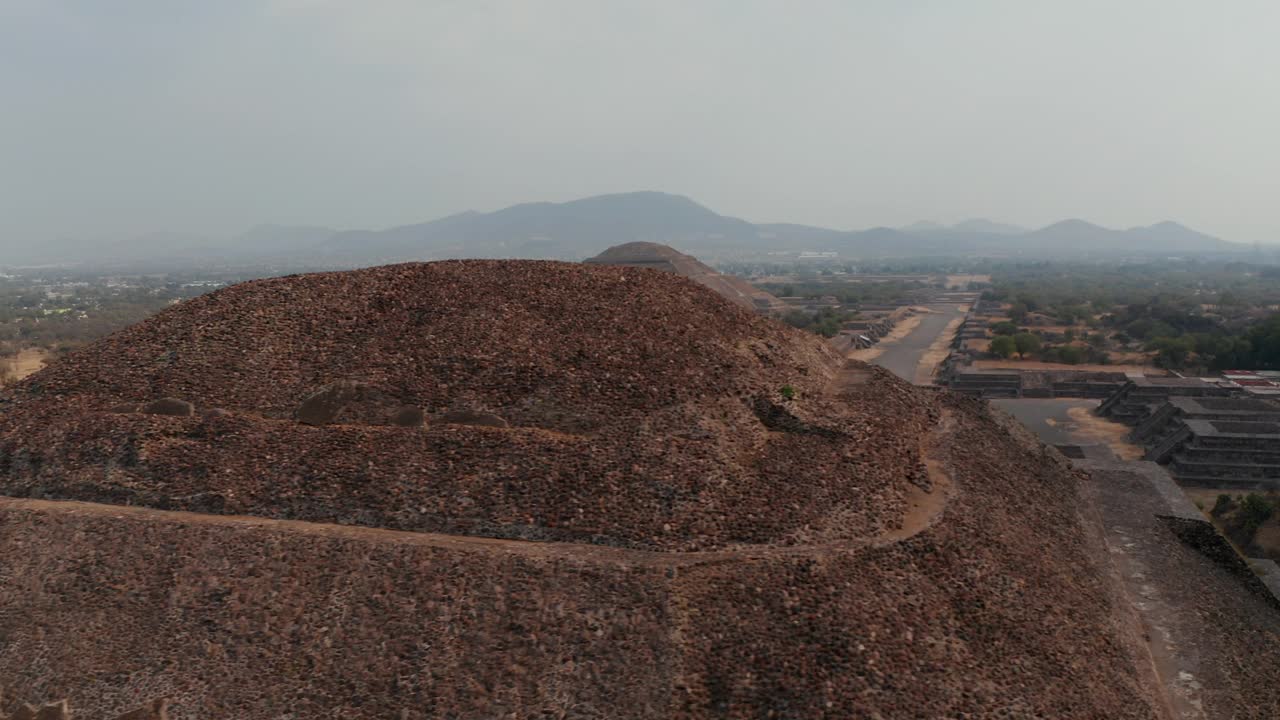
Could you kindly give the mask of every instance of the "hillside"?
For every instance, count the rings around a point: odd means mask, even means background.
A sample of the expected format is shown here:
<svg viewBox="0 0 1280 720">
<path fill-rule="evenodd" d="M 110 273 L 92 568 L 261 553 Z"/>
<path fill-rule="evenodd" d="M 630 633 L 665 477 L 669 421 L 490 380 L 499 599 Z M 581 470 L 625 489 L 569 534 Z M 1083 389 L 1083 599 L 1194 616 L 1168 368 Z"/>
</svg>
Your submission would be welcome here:
<svg viewBox="0 0 1280 720">
<path fill-rule="evenodd" d="M 0 601 L 0 674 L 15 697 L 65 696 L 91 717 L 167 696 L 173 717 L 821 717 L 1158 717 L 1136 624 L 1120 604 L 1099 540 L 1080 515 L 1079 481 L 1058 454 L 1010 434 L 983 403 L 911 387 L 878 368 L 840 362 L 819 339 L 758 316 L 682 276 L 639 268 L 523 261 L 456 261 L 252 281 L 193 299 L 65 358 L 0 394 Z"/>
</svg>

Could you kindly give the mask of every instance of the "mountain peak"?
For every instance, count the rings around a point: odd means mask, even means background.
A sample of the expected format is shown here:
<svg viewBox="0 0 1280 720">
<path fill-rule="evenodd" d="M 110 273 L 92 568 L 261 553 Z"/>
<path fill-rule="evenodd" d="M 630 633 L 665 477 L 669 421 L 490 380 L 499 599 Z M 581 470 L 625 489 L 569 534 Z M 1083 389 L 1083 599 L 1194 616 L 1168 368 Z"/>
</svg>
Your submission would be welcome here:
<svg viewBox="0 0 1280 720">
<path fill-rule="evenodd" d="M 1011 224 L 998 222 L 985 218 L 972 218 L 956 224 L 951 228 L 958 231 L 1008 235 L 1025 233 L 1027 229 Z"/>
<path fill-rule="evenodd" d="M 1061 230 L 1079 231 L 1100 232 L 1108 232 L 1109 229 L 1093 223 L 1077 218 L 1070 218 L 1053 223 L 1040 229 L 1038 232 Z"/>
<path fill-rule="evenodd" d="M 944 231 L 950 229 L 939 223 L 931 221 L 918 221 L 899 228 L 903 232 L 912 233 L 931 232 Z"/>
<path fill-rule="evenodd" d="M 1134 228 L 1144 230 L 1155 231 L 1203 234 L 1175 221 L 1169 220 L 1164 220 L 1145 227 Z"/>
</svg>

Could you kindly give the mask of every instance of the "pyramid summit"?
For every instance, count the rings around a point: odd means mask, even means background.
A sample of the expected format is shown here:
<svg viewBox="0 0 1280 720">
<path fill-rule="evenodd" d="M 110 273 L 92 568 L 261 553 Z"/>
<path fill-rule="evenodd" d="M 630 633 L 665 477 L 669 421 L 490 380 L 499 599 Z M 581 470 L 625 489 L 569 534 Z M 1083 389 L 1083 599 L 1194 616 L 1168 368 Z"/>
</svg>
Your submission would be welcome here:
<svg viewBox="0 0 1280 720">
<path fill-rule="evenodd" d="M 693 280 L 735 303 L 760 312 L 781 312 L 786 306 L 781 300 L 766 291 L 758 289 L 740 278 L 719 273 L 691 256 L 680 252 L 669 246 L 648 242 L 631 242 L 609 248 L 598 255 L 585 261 L 590 264 L 642 267 L 676 273 Z"/>
</svg>

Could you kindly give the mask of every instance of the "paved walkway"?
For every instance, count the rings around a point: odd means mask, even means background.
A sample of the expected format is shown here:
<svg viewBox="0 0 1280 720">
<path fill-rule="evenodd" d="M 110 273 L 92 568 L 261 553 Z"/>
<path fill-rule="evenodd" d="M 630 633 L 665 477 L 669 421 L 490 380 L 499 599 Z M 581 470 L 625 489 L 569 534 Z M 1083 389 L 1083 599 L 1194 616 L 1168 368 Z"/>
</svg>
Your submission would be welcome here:
<svg viewBox="0 0 1280 720">
<path fill-rule="evenodd" d="M 954 320 L 963 318 L 966 306 L 955 304 L 935 304 L 927 306 L 932 312 L 921 316 L 921 322 L 910 334 L 896 341 L 890 340 L 882 343 L 883 351 L 871 362 L 885 368 L 909 382 L 917 382 L 917 371 L 929 350 Z"/>
<path fill-rule="evenodd" d="M 1079 421 L 1079 409 L 1096 407 L 1097 400 L 1019 399 L 991 403 L 1017 418 L 1047 444 L 1077 446 L 1078 452 L 1071 464 L 1089 473 L 1082 482 L 1082 512 L 1092 519 L 1104 540 L 1111 569 L 1123 589 L 1123 599 L 1137 619 L 1138 628 L 1146 642 L 1156 680 L 1162 687 L 1173 720 L 1206 720 L 1231 717 L 1269 717 L 1273 708 L 1259 708 L 1249 696 L 1250 678 L 1239 668 L 1273 665 L 1274 650 L 1266 638 L 1280 637 L 1280 613 L 1213 559 L 1178 539 L 1162 517 L 1172 516 L 1205 523 L 1204 517 L 1173 482 L 1163 467 L 1150 462 L 1123 460 L 1112 452 L 1111 443 L 1101 442 L 1097 429 Z"/>
</svg>

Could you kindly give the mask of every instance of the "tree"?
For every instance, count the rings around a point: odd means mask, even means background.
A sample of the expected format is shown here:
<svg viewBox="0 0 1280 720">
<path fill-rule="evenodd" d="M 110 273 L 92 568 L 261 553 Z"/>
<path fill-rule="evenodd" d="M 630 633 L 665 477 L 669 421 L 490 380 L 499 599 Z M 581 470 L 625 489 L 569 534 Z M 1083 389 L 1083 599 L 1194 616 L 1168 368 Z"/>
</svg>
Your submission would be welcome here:
<svg viewBox="0 0 1280 720">
<path fill-rule="evenodd" d="M 1090 314 L 1087 308 L 1081 305 L 1069 305 L 1058 308 L 1054 314 L 1063 325 L 1073 325 L 1086 319 Z"/>
<path fill-rule="evenodd" d="M 1041 346 L 1041 341 L 1038 336 L 1028 332 L 1022 332 L 1013 336 L 1015 346 L 1020 358 L 1025 358 L 1027 353 L 1033 353 L 1039 350 Z"/>
<path fill-rule="evenodd" d="M 1253 366 L 1258 369 L 1280 369 L 1280 313 L 1276 313 L 1250 328 L 1246 336 L 1251 349 L 1251 357 Z"/>
<path fill-rule="evenodd" d="M 1013 337 L 1009 335 L 999 335 L 990 342 L 989 351 L 995 354 L 1002 358 L 1009 358 L 1017 349 L 1016 343 Z"/>
<path fill-rule="evenodd" d="M 1232 501 L 1229 495 L 1225 494 L 1218 494 L 1215 504 L 1211 512 L 1215 516 L 1220 516 L 1229 510 L 1232 505 Z"/>
<path fill-rule="evenodd" d="M 1025 321 L 1028 310 L 1028 307 L 1025 303 L 1019 302 L 1013 304 L 1009 311 L 1009 316 L 1014 323 L 1021 323 Z"/>
<path fill-rule="evenodd" d="M 1005 321 L 994 324 L 991 328 L 992 332 L 997 335 L 1004 335 L 1011 336 L 1017 333 L 1018 329 L 1017 325 L 1012 322 L 1006 321 Z"/>
<path fill-rule="evenodd" d="M 1158 352 L 1155 361 L 1157 366 L 1168 369 L 1180 369 L 1185 367 L 1191 353 L 1195 347 L 1195 340 L 1190 337 L 1179 338 L 1167 337 L 1157 337 L 1148 344 L 1148 349 Z"/>
<path fill-rule="evenodd" d="M 1273 504 L 1264 497 L 1254 493 L 1250 493 L 1241 502 L 1239 514 L 1242 526 L 1248 536 L 1252 536 L 1256 531 L 1273 513 L 1275 508 Z"/>
<path fill-rule="evenodd" d="M 1074 346 L 1068 345 L 1060 347 L 1058 354 L 1060 361 L 1066 364 L 1078 364 L 1084 360 L 1084 352 L 1081 348 Z"/>
</svg>

